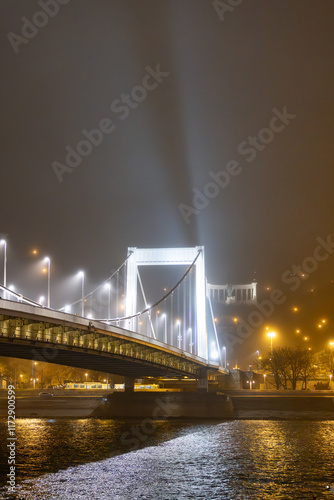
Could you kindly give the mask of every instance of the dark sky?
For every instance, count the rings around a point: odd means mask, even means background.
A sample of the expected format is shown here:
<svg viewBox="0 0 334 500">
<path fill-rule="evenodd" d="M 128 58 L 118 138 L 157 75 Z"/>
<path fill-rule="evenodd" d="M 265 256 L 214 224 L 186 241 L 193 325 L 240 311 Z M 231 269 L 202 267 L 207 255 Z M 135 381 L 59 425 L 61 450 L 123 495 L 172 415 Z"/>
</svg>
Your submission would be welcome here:
<svg viewBox="0 0 334 500">
<path fill-rule="evenodd" d="M 219 283 L 246 283 L 252 281 L 255 271 L 260 286 L 286 287 L 280 278 L 284 272 L 313 254 L 318 238 L 333 234 L 333 172 L 334 0 L 245 0 L 219 16 L 210 0 L 71 0 L 55 15 L 29 39 L 11 42 L 7 33 L 23 36 L 24 17 L 42 24 L 46 18 L 35 14 L 42 9 L 36 0 L 1 0 L 1 107 L 2 135 L 1 232 L 8 238 L 8 280 L 27 293 L 29 288 L 24 270 L 31 263 L 30 250 L 36 246 L 43 255 L 51 255 L 55 277 L 60 280 L 81 268 L 86 270 L 92 285 L 102 280 L 124 260 L 128 246 L 146 247 L 205 246 L 208 281 Z M 109 118 L 116 128 L 71 172 L 63 174 L 63 182 L 59 182 L 52 167 L 53 162 L 65 163 L 66 146 L 76 147 L 84 137 L 81 130 L 94 130 L 103 118 Z M 191 206 L 195 188 L 201 192 L 212 179 L 208 173 L 223 171 L 232 159 L 243 169 L 186 224 L 179 208 L 180 202 Z M 168 75 L 122 120 L 110 107 L 111 103 L 143 83 L 149 65 L 154 70 L 157 66 Z M 274 108 L 282 113 L 285 107 L 294 116 L 281 132 L 275 132 L 253 161 L 249 162 L 250 155 L 238 153 L 239 145 L 270 125 Z M 332 280 L 333 259 L 331 255 L 308 280 L 310 285 L 325 288 Z M 331 302 L 324 312 L 330 313 Z"/>
</svg>

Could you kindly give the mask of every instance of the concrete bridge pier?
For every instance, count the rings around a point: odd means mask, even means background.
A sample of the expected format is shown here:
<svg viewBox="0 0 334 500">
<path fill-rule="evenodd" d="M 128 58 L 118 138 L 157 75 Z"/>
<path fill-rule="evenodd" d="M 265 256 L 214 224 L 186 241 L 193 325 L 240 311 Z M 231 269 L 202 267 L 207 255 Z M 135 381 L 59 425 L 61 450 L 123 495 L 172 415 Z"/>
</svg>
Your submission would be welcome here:
<svg viewBox="0 0 334 500">
<path fill-rule="evenodd" d="M 198 385 L 198 392 L 208 392 L 208 372 L 207 368 L 200 368 L 199 372 Z"/>
<path fill-rule="evenodd" d="M 134 391 L 134 386 L 135 378 L 131 377 L 124 377 L 124 389 L 126 393 L 133 393 Z"/>
</svg>

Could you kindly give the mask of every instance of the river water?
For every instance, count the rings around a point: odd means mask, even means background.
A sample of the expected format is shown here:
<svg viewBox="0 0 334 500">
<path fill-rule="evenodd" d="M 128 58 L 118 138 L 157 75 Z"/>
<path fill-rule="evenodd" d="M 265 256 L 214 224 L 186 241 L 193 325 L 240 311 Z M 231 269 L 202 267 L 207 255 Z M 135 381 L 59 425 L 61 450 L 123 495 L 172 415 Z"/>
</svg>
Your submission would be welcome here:
<svg viewBox="0 0 334 500">
<path fill-rule="evenodd" d="M 0 422 L 0 456 L 2 484 L 0 498 L 88 500 L 93 499 L 131 500 L 240 499 L 282 499 L 286 500 L 297 499 L 334 499 L 334 494 L 327 492 L 325 487 L 334 481 L 334 421 L 312 421 L 234 420 L 221 422 L 193 423 L 159 421 L 127 422 L 109 420 L 87 419 L 18 419 L 16 423 L 17 444 L 16 449 L 17 481 L 16 494 L 9 496 L 4 485 L 8 471 L 6 441 L 7 437 L 5 421 Z"/>
</svg>

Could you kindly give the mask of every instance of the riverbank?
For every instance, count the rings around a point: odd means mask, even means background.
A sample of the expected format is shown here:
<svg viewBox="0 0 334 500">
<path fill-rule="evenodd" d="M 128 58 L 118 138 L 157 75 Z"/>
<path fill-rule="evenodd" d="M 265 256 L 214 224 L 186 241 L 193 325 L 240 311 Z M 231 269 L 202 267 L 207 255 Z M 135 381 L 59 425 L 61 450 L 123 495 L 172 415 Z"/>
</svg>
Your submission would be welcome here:
<svg viewBox="0 0 334 500">
<path fill-rule="evenodd" d="M 17 396 L 16 403 L 16 418 L 80 418 L 141 419 L 150 418 L 154 420 L 159 419 L 238 419 L 243 420 L 256 419 L 267 419 L 290 420 L 299 419 L 322 420 L 334 420 L 334 393 L 306 392 L 269 392 L 232 391 L 228 394 L 216 393 L 198 393 L 194 392 L 172 393 L 149 392 L 131 393 L 87 394 L 79 393 L 71 395 L 64 390 L 63 393 L 48 399 L 43 399 L 35 395 L 25 396 Z M 7 418 L 7 397 L 0 397 L 0 418 Z"/>
</svg>

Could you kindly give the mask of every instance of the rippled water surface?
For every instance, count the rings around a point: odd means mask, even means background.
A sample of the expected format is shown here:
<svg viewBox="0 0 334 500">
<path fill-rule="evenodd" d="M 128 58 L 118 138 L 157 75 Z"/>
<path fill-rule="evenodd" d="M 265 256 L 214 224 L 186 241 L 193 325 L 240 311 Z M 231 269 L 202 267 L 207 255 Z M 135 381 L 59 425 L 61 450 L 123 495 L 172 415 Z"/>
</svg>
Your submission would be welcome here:
<svg viewBox="0 0 334 500">
<path fill-rule="evenodd" d="M 334 498 L 334 495 L 325 491 L 325 485 L 334 481 L 334 421 L 229 421 L 221 423 L 189 424 L 178 422 L 147 422 L 141 426 L 136 423 L 105 420 L 56 420 L 17 420 L 17 456 L 19 483 L 16 495 L 10 498 L 41 499 L 107 499 L 120 500 L 143 499 L 151 500 L 216 499 L 291 499 Z M 6 451 L 5 425 L 1 424 L 1 434 L 2 478 L 7 473 L 5 465 Z M 6 499 L 5 488 L 2 494 Z"/>
</svg>

